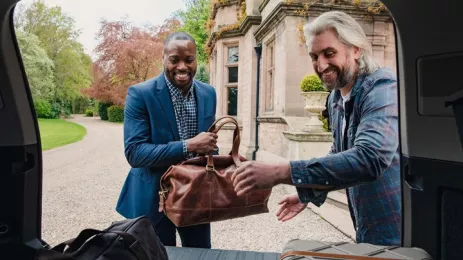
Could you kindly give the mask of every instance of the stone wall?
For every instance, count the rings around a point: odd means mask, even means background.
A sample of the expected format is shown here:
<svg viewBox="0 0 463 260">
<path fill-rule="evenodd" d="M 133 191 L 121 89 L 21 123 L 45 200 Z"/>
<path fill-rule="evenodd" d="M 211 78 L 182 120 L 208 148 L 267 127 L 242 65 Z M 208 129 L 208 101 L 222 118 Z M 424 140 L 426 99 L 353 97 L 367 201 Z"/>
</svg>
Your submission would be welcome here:
<svg viewBox="0 0 463 260">
<path fill-rule="evenodd" d="M 214 21 L 215 21 L 213 31 L 217 31 L 218 30 L 220 26 L 229 25 L 236 23 L 237 19 L 237 11 L 239 7 L 238 4 L 231 4 L 233 5 L 229 5 L 218 8 L 217 11 Z"/>
<path fill-rule="evenodd" d="M 289 127 L 286 123 L 279 120 L 264 120 L 260 119 L 259 134 L 259 151 L 262 150 L 280 157 L 288 158 L 288 138 L 287 140 L 282 132 L 289 130 Z"/>
<path fill-rule="evenodd" d="M 217 117 L 227 114 L 227 98 L 225 82 L 226 45 L 239 45 L 238 80 L 238 106 L 237 119 L 241 128 L 241 139 L 240 154 L 250 159 L 255 145 L 255 137 L 257 62 L 257 57 L 254 48 L 258 43 L 262 43 L 262 58 L 261 56 L 259 118 L 281 118 L 281 121 L 264 119 L 260 121 L 259 142 L 259 150 L 257 158 L 273 161 L 293 159 L 308 159 L 319 156 L 323 156 L 328 153 L 331 143 L 330 133 L 322 134 L 309 134 L 300 132 L 300 127 L 292 127 L 307 119 L 307 113 L 304 109 L 304 99 L 301 95 L 300 84 L 303 77 L 314 73 L 311 61 L 306 47 L 299 39 L 299 27 L 306 22 L 305 18 L 298 16 L 295 12 L 298 7 L 284 0 L 246 0 L 246 15 L 261 19 L 238 29 L 224 36 L 216 42 L 210 63 L 211 73 L 211 82 L 216 88 L 218 102 L 217 109 Z M 380 64 L 396 71 L 394 28 L 392 21 L 385 15 L 366 19 L 365 13 L 351 6 L 337 6 L 332 8 L 328 6 L 315 4 L 309 15 L 309 21 L 314 19 L 320 14 L 333 9 L 345 11 L 357 19 L 361 24 L 367 36 L 372 43 L 374 56 Z M 238 5 L 231 1 L 229 5 L 223 6 L 218 9 L 215 17 L 215 31 L 221 26 L 235 23 L 238 9 Z M 271 93 L 273 98 L 273 109 L 266 110 L 266 97 L 270 92 L 269 88 L 267 56 L 267 46 L 273 43 L 274 55 L 273 89 Z M 232 129 L 218 137 L 222 153 L 228 153 L 231 148 Z M 293 117 L 292 122 L 288 124 L 287 117 Z"/>
<path fill-rule="evenodd" d="M 233 125 L 229 124 L 225 126 L 218 132 L 218 142 L 217 144 L 219 148 L 219 154 L 228 154 L 231 152 L 233 141 L 233 135 L 235 127 Z M 242 128 L 240 128 L 240 135 L 242 135 Z"/>
<path fill-rule="evenodd" d="M 262 21 L 264 21 L 272 12 L 279 3 L 284 2 L 284 0 L 263 0 L 260 6 L 259 7 L 261 11 Z"/>
</svg>

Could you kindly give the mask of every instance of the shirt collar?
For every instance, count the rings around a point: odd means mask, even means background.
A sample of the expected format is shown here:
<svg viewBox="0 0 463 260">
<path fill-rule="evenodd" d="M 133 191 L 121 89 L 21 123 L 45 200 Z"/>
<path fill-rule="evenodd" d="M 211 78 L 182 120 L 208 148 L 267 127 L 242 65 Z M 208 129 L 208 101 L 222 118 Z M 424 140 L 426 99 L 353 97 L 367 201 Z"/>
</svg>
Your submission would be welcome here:
<svg viewBox="0 0 463 260">
<path fill-rule="evenodd" d="M 366 76 L 365 74 L 359 74 L 356 79 L 353 87 L 349 93 L 349 99 L 352 99 L 356 94 L 360 88 Z M 334 103 L 338 103 L 336 104 L 341 105 L 342 105 L 342 97 L 339 89 L 335 89 L 333 95 L 334 93 L 333 100 L 335 102 L 332 104 L 334 107 Z"/>
<path fill-rule="evenodd" d="M 183 95 L 179 88 L 178 88 L 171 83 L 168 79 L 165 73 L 163 73 L 167 85 L 170 93 L 176 97 L 180 97 L 183 98 Z M 194 94 L 194 85 L 195 87 L 194 79 L 193 79 L 190 86 L 187 96 L 188 97 L 193 96 Z"/>
</svg>

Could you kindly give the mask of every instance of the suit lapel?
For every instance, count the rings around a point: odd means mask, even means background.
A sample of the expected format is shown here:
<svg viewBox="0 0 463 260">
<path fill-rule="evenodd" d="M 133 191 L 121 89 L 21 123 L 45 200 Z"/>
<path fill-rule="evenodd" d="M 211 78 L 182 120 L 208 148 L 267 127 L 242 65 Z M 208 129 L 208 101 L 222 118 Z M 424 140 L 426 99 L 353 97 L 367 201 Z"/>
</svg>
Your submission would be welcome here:
<svg viewBox="0 0 463 260">
<path fill-rule="evenodd" d="M 172 100 L 170 96 L 166 81 L 165 81 L 164 77 L 164 73 L 160 73 L 162 74 L 158 77 L 157 84 L 157 97 L 168 120 L 169 125 L 170 125 L 176 139 L 176 140 L 180 140 L 180 137 L 178 129 L 174 110 Z"/>
<path fill-rule="evenodd" d="M 201 86 L 196 81 L 195 83 L 195 91 L 197 103 L 197 108 L 198 128 L 198 133 L 205 131 L 207 131 L 207 129 L 205 130 L 203 129 L 204 125 L 204 113 L 205 105 L 204 107 L 205 101 L 205 95 L 202 90 Z"/>
</svg>

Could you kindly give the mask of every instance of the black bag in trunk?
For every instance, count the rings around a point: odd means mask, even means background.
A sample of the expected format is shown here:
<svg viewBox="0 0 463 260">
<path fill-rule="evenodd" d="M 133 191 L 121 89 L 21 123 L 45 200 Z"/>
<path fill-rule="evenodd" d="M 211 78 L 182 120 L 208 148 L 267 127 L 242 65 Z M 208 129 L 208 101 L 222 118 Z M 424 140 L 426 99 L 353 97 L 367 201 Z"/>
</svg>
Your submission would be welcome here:
<svg viewBox="0 0 463 260">
<path fill-rule="evenodd" d="M 139 217 L 137 218 L 113 222 L 111 226 L 104 230 L 86 229 L 80 232 L 80 234 L 75 238 L 62 243 L 50 249 L 40 249 L 35 259 L 40 260 L 120 260 L 168 260 L 166 249 L 159 239 L 154 229 L 149 220 L 145 217 Z"/>
</svg>

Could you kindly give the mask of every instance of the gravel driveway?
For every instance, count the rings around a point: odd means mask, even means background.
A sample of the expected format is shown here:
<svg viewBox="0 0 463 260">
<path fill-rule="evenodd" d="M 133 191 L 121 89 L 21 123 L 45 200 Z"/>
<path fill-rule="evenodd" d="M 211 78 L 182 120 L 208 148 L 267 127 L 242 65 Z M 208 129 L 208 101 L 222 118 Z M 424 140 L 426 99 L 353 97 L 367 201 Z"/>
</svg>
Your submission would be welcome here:
<svg viewBox="0 0 463 260">
<path fill-rule="evenodd" d="M 82 141 L 48 151 L 43 152 L 43 166 L 44 170 L 43 189 L 43 238 L 51 245 L 55 245 L 60 242 L 76 236 L 82 229 L 89 228 L 103 229 L 113 221 L 124 219 L 114 209 L 122 186 L 129 169 L 123 153 L 123 130 L 121 124 L 101 121 L 99 117 L 91 118 L 76 115 L 70 120 L 86 127 L 88 133 Z M 214 248 L 279 252 L 286 241 L 293 238 L 310 239 L 328 241 L 352 241 L 318 216 L 308 209 L 291 221 L 284 223 L 279 223 L 275 215 L 278 201 L 287 191 L 283 187 L 276 187 L 269 201 L 270 213 L 266 214 L 227 221 L 212 223 L 212 244 Z"/>
</svg>

